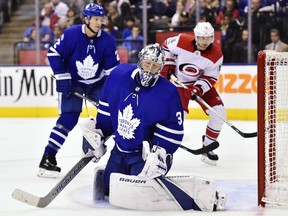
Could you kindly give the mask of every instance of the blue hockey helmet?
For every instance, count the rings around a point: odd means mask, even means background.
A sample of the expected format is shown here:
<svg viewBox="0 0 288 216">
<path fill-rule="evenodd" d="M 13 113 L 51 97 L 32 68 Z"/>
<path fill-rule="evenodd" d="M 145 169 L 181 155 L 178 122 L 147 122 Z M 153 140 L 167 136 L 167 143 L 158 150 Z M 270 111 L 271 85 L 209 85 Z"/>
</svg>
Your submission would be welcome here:
<svg viewBox="0 0 288 216">
<path fill-rule="evenodd" d="M 83 17 L 87 17 L 90 18 L 92 16 L 99 16 L 104 17 L 105 15 L 105 11 L 103 7 L 97 4 L 92 3 L 88 3 L 90 4 L 87 4 L 83 11 Z"/>
<path fill-rule="evenodd" d="M 160 75 L 160 71 L 161 71 L 165 61 L 165 55 L 164 51 L 160 45 L 156 43 L 157 44 L 150 44 L 145 46 L 138 54 L 139 60 L 137 65 L 140 70 L 140 81 L 142 86 L 146 87 L 153 86 L 157 81 Z"/>
</svg>

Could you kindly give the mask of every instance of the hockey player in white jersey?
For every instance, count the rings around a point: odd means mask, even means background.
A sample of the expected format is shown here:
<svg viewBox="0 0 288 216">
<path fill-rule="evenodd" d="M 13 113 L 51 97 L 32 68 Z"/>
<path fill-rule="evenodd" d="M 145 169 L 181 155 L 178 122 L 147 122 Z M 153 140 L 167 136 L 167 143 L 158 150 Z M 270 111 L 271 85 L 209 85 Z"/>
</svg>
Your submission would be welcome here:
<svg viewBox="0 0 288 216">
<path fill-rule="evenodd" d="M 165 78 L 160 76 L 160 72 L 164 63 L 164 52 L 159 44 L 152 44 L 144 47 L 139 54 L 139 60 L 137 65 L 121 64 L 115 68 L 105 82 L 100 97 L 96 125 L 94 119 L 87 119 L 81 126 L 86 141 L 83 146 L 83 151 L 85 155 L 92 153 L 98 160 L 106 153 L 105 140 L 112 135 L 115 144 L 111 151 L 106 167 L 97 169 L 95 173 L 94 184 L 94 200 L 103 200 L 105 195 L 109 195 L 109 202 L 113 205 L 136 210 L 189 210 L 210 211 L 222 209 L 225 204 L 226 197 L 217 195 L 216 181 L 199 177 L 189 176 L 165 177 L 171 166 L 173 155 L 181 143 L 183 136 L 183 110 L 180 97 L 176 87 Z"/>
<path fill-rule="evenodd" d="M 58 176 L 61 170 L 57 165 L 56 159 L 56 155 L 61 148 L 69 134 L 76 125 L 78 121 L 82 108 L 83 100 L 72 93 L 76 92 L 85 95 L 98 102 L 103 84 L 106 78 L 114 67 L 119 64 L 119 57 L 116 50 L 116 41 L 110 34 L 100 29 L 105 20 L 105 12 L 104 8 L 94 3 L 90 3 L 83 9 L 84 24 L 75 25 L 65 30 L 61 37 L 50 47 L 47 56 L 56 80 L 56 90 L 58 93 L 58 109 L 60 117 L 51 131 L 43 156 L 40 162 L 38 176 L 45 177 L 54 178 Z"/>
<path fill-rule="evenodd" d="M 220 96 L 213 85 L 217 82 L 223 60 L 223 55 L 220 47 L 219 47 L 214 43 L 214 30 L 209 22 L 199 22 L 194 29 L 194 36 L 189 34 L 182 33 L 177 36 L 168 38 L 163 44 L 166 57 L 166 62 L 161 72 L 161 75 L 169 79 L 172 74 L 176 76 L 180 82 L 184 83 L 190 89 L 185 89 L 181 86 L 174 84 L 178 87 L 184 111 L 188 113 L 189 99 L 196 100 L 195 94 L 200 97 L 212 107 L 216 111 L 225 118 L 226 112 L 224 105 Z M 205 135 L 202 136 L 203 145 L 208 145 L 217 140 L 224 122 L 219 118 L 215 114 L 199 103 L 199 104 L 205 112 L 210 118 L 207 125 Z M 202 155 L 201 157 L 202 161 L 212 165 L 216 165 L 219 156 L 212 151 Z"/>
</svg>

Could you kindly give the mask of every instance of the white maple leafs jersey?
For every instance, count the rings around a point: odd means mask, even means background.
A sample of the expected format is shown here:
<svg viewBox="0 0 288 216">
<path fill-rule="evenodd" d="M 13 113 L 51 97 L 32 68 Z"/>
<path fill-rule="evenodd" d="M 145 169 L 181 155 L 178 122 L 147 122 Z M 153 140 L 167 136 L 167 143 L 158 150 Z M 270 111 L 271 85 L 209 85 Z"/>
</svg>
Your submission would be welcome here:
<svg viewBox="0 0 288 216">
<path fill-rule="evenodd" d="M 75 25 L 65 30 L 61 37 L 52 45 L 48 51 L 47 55 L 49 62 L 54 74 L 69 73 L 71 74 L 72 79 L 85 84 L 93 84 L 101 80 L 105 75 L 109 75 L 112 69 L 119 64 L 119 57 L 116 50 L 116 44 L 115 40 L 111 35 L 104 31 L 100 30 L 96 36 L 90 39 L 85 33 L 85 25 L 79 24 L 81 25 Z"/>
<path fill-rule="evenodd" d="M 163 47 L 165 51 L 166 61 L 165 65 L 176 65 L 176 69 L 175 74 L 182 83 L 187 84 L 201 85 L 203 93 L 207 92 L 216 82 L 218 79 L 222 63 L 223 63 L 223 55 L 221 49 L 217 45 L 213 44 L 210 45 L 206 51 L 200 51 L 196 49 L 195 41 L 193 35 L 182 33 L 177 36 L 169 38 L 164 42 Z"/>
<path fill-rule="evenodd" d="M 142 142 L 146 140 L 154 144 L 165 148 L 168 153 L 174 153 L 181 143 L 183 136 L 183 110 L 179 94 L 177 88 L 166 79 L 161 76 L 153 87 L 143 87 L 135 80 L 138 75 L 139 70 L 137 66 L 126 64 L 121 64 L 114 69 L 106 80 L 102 89 L 99 104 L 97 116 L 96 127 L 102 130 L 104 136 L 108 136 L 113 135 L 116 144 L 121 152 L 134 152 L 142 149 Z"/>
</svg>

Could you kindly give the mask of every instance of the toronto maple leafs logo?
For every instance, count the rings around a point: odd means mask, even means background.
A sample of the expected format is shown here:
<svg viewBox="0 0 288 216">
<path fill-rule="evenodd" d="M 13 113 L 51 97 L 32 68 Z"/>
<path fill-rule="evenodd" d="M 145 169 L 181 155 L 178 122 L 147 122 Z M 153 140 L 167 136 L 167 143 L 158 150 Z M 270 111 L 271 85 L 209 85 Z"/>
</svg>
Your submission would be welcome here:
<svg viewBox="0 0 288 216">
<path fill-rule="evenodd" d="M 124 139 L 130 139 L 135 138 L 134 135 L 134 131 L 136 130 L 140 123 L 140 120 L 136 118 L 133 118 L 134 112 L 133 114 L 133 110 L 131 104 L 124 108 L 123 113 L 121 113 L 120 109 L 118 112 L 118 126 L 117 131 L 121 137 L 122 135 Z"/>
<path fill-rule="evenodd" d="M 98 69 L 98 63 L 94 65 L 94 61 L 90 54 L 89 56 L 88 56 L 84 59 L 83 64 L 79 61 L 76 61 L 76 66 L 78 71 L 78 75 L 84 79 L 88 79 L 94 77 Z"/>
</svg>

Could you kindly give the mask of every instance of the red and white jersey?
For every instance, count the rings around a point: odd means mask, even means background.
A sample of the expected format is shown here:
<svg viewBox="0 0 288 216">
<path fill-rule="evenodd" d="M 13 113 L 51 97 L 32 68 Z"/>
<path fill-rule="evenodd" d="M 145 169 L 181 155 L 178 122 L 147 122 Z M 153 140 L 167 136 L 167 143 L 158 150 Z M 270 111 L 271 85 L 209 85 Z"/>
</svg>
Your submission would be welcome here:
<svg viewBox="0 0 288 216">
<path fill-rule="evenodd" d="M 217 45 L 213 44 L 204 51 L 200 51 L 196 49 L 195 41 L 193 35 L 182 33 L 177 36 L 168 38 L 164 43 L 163 47 L 165 51 L 166 59 L 165 65 L 176 65 L 176 69 L 175 74 L 179 80 L 183 83 L 188 85 L 194 83 L 194 85 L 200 85 L 204 93 L 208 91 L 216 82 L 218 78 L 223 60 L 223 55 L 221 49 Z"/>
</svg>

